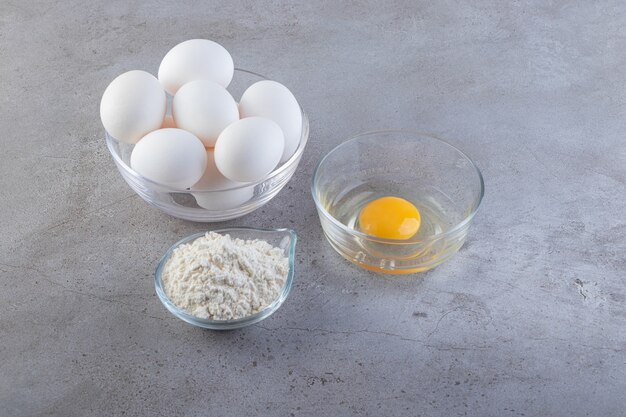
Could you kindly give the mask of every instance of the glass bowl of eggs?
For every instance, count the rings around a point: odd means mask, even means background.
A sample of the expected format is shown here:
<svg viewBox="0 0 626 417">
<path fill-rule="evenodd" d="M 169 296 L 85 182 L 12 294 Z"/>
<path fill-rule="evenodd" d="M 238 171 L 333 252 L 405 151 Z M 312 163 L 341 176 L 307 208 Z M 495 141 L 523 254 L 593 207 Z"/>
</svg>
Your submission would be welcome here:
<svg viewBox="0 0 626 417">
<path fill-rule="evenodd" d="M 447 260 L 461 248 L 465 241 L 472 220 L 479 207 L 484 194 L 484 183 L 480 171 L 470 158 L 449 143 L 427 134 L 403 131 L 380 131 L 361 134 L 347 140 L 328 153 L 317 165 L 312 182 L 312 192 L 324 233 L 331 246 L 344 258 L 359 266 L 372 271 L 391 274 L 405 274 L 426 271 Z"/>
<path fill-rule="evenodd" d="M 217 222 L 237 218 L 252 212 L 268 202 L 286 185 L 293 175 L 300 161 L 309 136 L 309 125 L 307 116 L 301 107 L 297 105 L 302 121 L 299 139 L 287 157 L 283 157 L 271 172 L 263 177 L 249 180 L 245 178 L 241 181 L 233 181 L 224 177 L 218 168 L 221 164 L 238 175 L 240 170 L 245 175 L 253 167 L 236 165 L 236 161 L 230 161 L 224 156 L 230 149 L 220 151 L 214 143 L 207 144 L 203 139 L 207 156 L 201 179 L 190 186 L 167 183 L 155 180 L 139 173 L 137 167 L 142 166 L 144 172 L 157 171 L 164 168 L 144 157 L 147 162 L 133 154 L 135 148 L 147 143 L 167 142 L 167 138 L 158 134 L 170 128 L 183 128 L 177 125 L 172 110 L 177 99 L 168 94 L 166 112 L 161 129 L 151 133 L 135 144 L 130 144 L 118 140 L 105 130 L 106 143 L 118 170 L 128 185 L 146 202 L 164 212 L 175 217 L 196 222 Z M 254 84 L 268 79 L 262 75 L 242 69 L 235 69 L 233 78 L 226 90 L 235 98 L 239 98 Z M 176 172 L 186 172 L 192 169 L 196 161 L 183 160 L 178 167 L 174 167 Z M 193 107 L 194 103 L 193 90 L 187 97 L 187 104 L 181 98 L 180 108 L 186 106 Z M 193 115 L 185 122 L 193 124 Z M 257 160 L 262 160 L 263 155 L 258 153 Z"/>
</svg>

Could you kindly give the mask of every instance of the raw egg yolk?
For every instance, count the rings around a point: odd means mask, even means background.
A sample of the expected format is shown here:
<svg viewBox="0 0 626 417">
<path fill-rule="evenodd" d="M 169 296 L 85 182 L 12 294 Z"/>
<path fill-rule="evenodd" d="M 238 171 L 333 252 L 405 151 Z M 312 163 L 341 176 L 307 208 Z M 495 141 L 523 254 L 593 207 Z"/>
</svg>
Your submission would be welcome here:
<svg viewBox="0 0 626 417">
<path fill-rule="evenodd" d="M 359 215 L 359 227 L 361 231 L 367 234 L 381 238 L 403 240 L 409 239 L 417 233 L 421 223 L 420 213 L 414 205 L 408 201 L 399 197 L 387 196 L 369 202 L 361 211 Z"/>
</svg>

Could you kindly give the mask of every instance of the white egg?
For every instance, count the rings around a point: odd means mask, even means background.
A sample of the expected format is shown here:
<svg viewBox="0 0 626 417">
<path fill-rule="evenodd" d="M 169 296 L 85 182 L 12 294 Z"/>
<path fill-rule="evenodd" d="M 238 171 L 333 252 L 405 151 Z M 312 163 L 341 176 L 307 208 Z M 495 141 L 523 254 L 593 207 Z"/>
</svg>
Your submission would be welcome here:
<svg viewBox="0 0 626 417">
<path fill-rule="evenodd" d="M 231 56 L 225 48 L 216 42 L 204 39 L 191 39 L 183 42 L 173 47 L 164 57 L 159 68 L 158 77 L 165 90 L 171 95 L 175 95 L 178 89 L 188 82 L 203 79 L 211 80 L 227 88 L 234 74 L 234 64 Z"/>
<path fill-rule="evenodd" d="M 239 109 L 241 118 L 256 116 L 266 117 L 277 123 L 283 131 L 285 139 L 285 146 L 280 162 L 284 162 L 290 158 L 295 152 L 300 142 L 302 131 L 302 114 L 301 109 L 294 95 L 284 86 L 277 82 L 269 80 L 262 80 L 251 85 L 242 95 L 239 105 Z"/>
<path fill-rule="evenodd" d="M 224 210 L 233 208 L 239 206 L 252 198 L 254 190 L 254 186 L 249 186 L 245 187 L 245 183 L 237 182 L 229 180 L 220 173 L 215 164 L 214 153 L 213 149 L 207 149 L 207 165 L 204 173 L 201 179 L 191 187 L 191 191 L 211 191 L 206 193 L 200 192 L 192 193 L 194 196 L 199 206 L 211 210 Z M 234 189 L 232 188 L 244 186 L 244 187 Z"/>
<path fill-rule="evenodd" d="M 103 94 L 100 105 L 100 111 L 101 119 L 105 129 L 111 136 L 120 141 L 131 144 L 135 143 L 148 133 L 157 129 L 161 126 L 166 110 L 166 95 L 159 81 L 152 75 L 144 71 L 135 70 L 121 74 L 110 83 Z"/>
<path fill-rule="evenodd" d="M 224 87 L 210 80 L 196 80 L 186 84 L 179 89 L 173 99 L 172 112 L 177 127 L 189 131 L 198 137 L 206 147 L 213 147 L 220 133 L 229 125 L 239 119 L 239 113 L 237 104 L 232 96 Z"/>
<path fill-rule="evenodd" d="M 191 133 L 181 129 L 173 128 L 166 128 L 154 131 L 145 136 L 135 145 L 130 158 L 131 168 L 141 175 L 153 181 L 173 188 L 182 189 L 189 188 L 201 178 L 207 165 L 206 151 L 201 141 Z"/>
<path fill-rule="evenodd" d="M 262 180 L 276 167 L 283 153 L 284 143 L 284 135 L 279 125 L 269 119 L 261 117 L 249 117 L 238 121 L 225 128 L 219 136 L 215 146 L 215 162 L 218 169 L 224 176 L 233 181 L 244 182 L 253 182 Z"/>
</svg>

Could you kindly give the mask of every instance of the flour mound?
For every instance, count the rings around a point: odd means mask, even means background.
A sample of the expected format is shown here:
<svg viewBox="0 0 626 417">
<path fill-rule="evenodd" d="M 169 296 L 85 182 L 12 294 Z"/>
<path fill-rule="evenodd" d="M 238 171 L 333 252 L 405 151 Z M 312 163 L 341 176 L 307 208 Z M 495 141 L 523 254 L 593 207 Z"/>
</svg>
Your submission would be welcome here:
<svg viewBox="0 0 626 417">
<path fill-rule="evenodd" d="M 282 249 L 277 248 L 262 240 L 252 240 L 232 239 L 229 234 L 223 235 L 213 232 L 209 232 L 191 243 L 179 245 L 173 252 L 162 270 L 162 283 L 165 293 L 172 303 L 189 314 L 202 319 L 221 320 L 242 318 L 257 313 L 279 297 L 288 274 L 289 262 Z"/>
</svg>

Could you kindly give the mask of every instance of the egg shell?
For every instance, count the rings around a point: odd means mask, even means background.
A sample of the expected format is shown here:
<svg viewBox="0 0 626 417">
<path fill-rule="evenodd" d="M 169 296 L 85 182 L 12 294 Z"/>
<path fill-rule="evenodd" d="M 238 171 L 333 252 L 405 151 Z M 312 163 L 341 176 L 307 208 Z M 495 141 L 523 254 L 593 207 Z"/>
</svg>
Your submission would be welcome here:
<svg viewBox="0 0 626 417">
<path fill-rule="evenodd" d="M 229 125 L 239 119 L 239 113 L 237 104 L 232 96 L 224 87 L 210 80 L 196 80 L 186 84 L 179 89 L 173 99 L 172 112 L 177 127 L 187 130 L 197 136 L 206 147 L 213 147 L 220 133 Z"/>
<path fill-rule="evenodd" d="M 211 210 L 224 210 L 237 207 L 249 200 L 253 197 L 254 190 L 254 186 L 250 186 L 234 189 L 232 188 L 244 186 L 247 183 L 236 182 L 229 180 L 220 173 L 215 164 L 214 154 L 214 150 L 208 148 L 207 153 L 207 165 L 204 173 L 201 179 L 191 187 L 192 192 L 193 190 L 212 191 L 207 193 L 197 192 L 193 194 L 199 206 Z"/>
<path fill-rule="evenodd" d="M 159 81 L 152 75 L 144 71 L 135 70 L 121 74 L 110 83 L 103 94 L 100 105 L 100 116 L 105 129 L 111 136 L 120 141 L 131 144 L 137 143 L 142 137 L 161 126 L 166 112 L 166 95 Z"/>
<path fill-rule="evenodd" d="M 175 95 L 179 88 L 190 81 L 199 80 L 211 80 L 224 87 L 228 86 L 233 77 L 234 71 L 234 64 L 231 56 L 225 48 L 216 42 L 204 39 L 191 39 L 183 42 L 173 47 L 164 57 L 159 68 L 158 77 L 165 90 L 171 95 Z"/>
<path fill-rule="evenodd" d="M 192 134 L 184 130 L 175 128 L 164 128 L 150 133 L 141 139 L 135 146 L 132 151 L 130 160 L 131 168 L 144 177 L 155 182 L 177 189 L 186 189 L 197 183 L 202 176 L 207 164 L 206 151 L 201 141 Z"/>
<path fill-rule="evenodd" d="M 281 128 L 276 123 L 269 119 L 260 117 L 249 117 L 238 121 L 228 126 L 219 136 L 215 146 L 215 162 L 218 169 L 225 177 L 233 181 L 242 182 L 253 182 L 262 180 L 276 167 L 280 160 L 284 147 L 284 136 Z"/>
<path fill-rule="evenodd" d="M 275 81 L 269 80 L 262 80 L 251 85 L 243 94 L 239 103 L 239 109 L 241 118 L 256 116 L 265 117 L 271 119 L 279 125 L 283 131 L 285 139 L 285 146 L 280 162 L 284 162 L 290 158 L 295 152 L 300 142 L 302 134 L 302 111 L 296 99 L 287 87 Z"/>
</svg>

